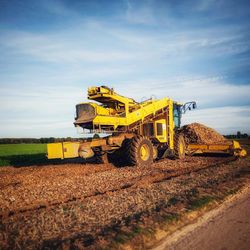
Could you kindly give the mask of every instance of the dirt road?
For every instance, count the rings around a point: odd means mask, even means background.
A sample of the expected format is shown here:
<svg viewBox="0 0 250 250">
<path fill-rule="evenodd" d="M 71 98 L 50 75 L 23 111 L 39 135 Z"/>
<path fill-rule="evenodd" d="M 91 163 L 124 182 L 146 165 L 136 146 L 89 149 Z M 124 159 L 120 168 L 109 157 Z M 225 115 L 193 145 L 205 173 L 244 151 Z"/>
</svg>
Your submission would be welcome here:
<svg viewBox="0 0 250 250">
<path fill-rule="evenodd" d="M 224 204 L 217 209 L 211 211 L 203 216 L 194 224 L 187 226 L 166 238 L 158 247 L 154 248 L 154 250 L 176 249 L 201 249 L 206 250 L 210 249 L 231 250 L 244 250 L 250 248 L 250 184 L 243 192 L 226 201 Z"/>
</svg>

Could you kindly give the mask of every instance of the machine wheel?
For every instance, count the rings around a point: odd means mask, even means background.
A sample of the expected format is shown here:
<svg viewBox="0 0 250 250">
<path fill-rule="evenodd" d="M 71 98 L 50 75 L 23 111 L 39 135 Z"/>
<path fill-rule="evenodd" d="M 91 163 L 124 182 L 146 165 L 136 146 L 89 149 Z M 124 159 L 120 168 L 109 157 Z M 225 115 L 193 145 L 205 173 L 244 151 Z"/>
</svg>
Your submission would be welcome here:
<svg viewBox="0 0 250 250">
<path fill-rule="evenodd" d="M 109 163 L 108 157 L 107 153 L 102 152 L 98 150 L 96 150 L 95 153 L 95 160 L 97 164 L 102 164 Z"/>
<path fill-rule="evenodd" d="M 176 159 L 184 159 L 185 157 L 185 151 L 186 147 L 184 138 L 182 134 L 178 133 L 177 132 L 174 136 L 174 155 Z"/>
<path fill-rule="evenodd" d="M 158 156 L 158 150 L 156 146 L 153 146 L 153 160 L 156 160 Z"/>
<path fill-rule="evenodd" d="M 127 145 L 128 147 L 128 151 L 127 149 L 129 161 L 131 165 L 136 165 L 142 167 L 147 166 L 153 163 L 153 146 L 150 140 L 145 137 L 141 136 L 135 136 L 137 137 L 133 137 Z"/>
</svg>

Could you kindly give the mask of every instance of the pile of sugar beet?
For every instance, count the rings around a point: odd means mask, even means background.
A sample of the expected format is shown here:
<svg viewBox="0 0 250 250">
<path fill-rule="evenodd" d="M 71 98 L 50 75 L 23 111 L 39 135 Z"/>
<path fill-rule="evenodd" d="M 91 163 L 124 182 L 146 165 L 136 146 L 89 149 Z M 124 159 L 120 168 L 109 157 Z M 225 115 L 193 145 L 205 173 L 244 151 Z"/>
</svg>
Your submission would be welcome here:
<svg viewBox="0 0 250 250">
<path fill-rule="evenodd" d="M 225 138 L 215 130 L 202 124 L 198 123 L 193 123 L 186 125 L 181 128 L 181 131 L 184 136 L 186 144 L 193 144 L 191 143 L 198 144 L 224 144 L 228 142 L 226 138 Z"/>
</svg>

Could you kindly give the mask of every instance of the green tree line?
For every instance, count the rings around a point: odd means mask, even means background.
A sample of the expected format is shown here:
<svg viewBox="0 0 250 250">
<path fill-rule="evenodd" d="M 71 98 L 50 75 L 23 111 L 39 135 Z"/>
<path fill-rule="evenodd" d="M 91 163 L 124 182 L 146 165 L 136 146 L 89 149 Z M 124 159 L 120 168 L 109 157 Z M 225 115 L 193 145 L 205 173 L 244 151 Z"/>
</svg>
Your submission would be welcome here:
<svg viewBox="0 0 250 250">
<path fill-rule="evenodd" d="M 77 141 L 81 139 L 79 138 L 74 138 L 68 137 L 64 138 L 46 137 L 42 137 L 44 138 L 0 138 L 0 144 L 12 144 L 29 143 L 51 143 L 55 142 L 72 141 Z"/>
<path fill-rule="evenodd" d="M 83 138 L 76 138 L 68 137 L 62 138 L 48 137 L 44 137 L 42 138 L 0 138 L 0 144 L 10 144 L 29 143 L 50 143 L 57 142 L 72 141 L 76 141 L 83 140 Z M 249 139 L 250 137 L 247 133 L 242 134 L 239 130 L 237 133 L 238 134 L 224 135 L 224 136 L 229 139 Z"/>
<path fill-rule="evenodd" d="M 247 133 L 243 133 L 243 134 L 239 131 L 238 130 L 237 134 L 225 135 L 226 138 L 231 139 L 249 139 L 250 138 L 248 134 Z"/>
</svg>

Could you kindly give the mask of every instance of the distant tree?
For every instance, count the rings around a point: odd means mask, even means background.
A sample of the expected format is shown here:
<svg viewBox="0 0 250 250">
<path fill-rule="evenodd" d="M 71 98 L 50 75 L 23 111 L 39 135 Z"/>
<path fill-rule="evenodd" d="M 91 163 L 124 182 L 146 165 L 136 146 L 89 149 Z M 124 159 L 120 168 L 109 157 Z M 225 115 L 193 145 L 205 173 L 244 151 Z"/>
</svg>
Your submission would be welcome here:
<svg viewBox="0 0 250 250">
<path fill-rule="evenodd" d="M 237 131 L 237 138 L 241 138 L 241 132 L 239 131 Z"/>
<path fill-rule="evenodd" d="M 55 138 L 54 137 L 50 137 L 49 140 L 50 143 L 54 143 L 55 142 Z"/>
<path fill-rule="evenodd" d="M 242 138 L 248 138 L 248 134 L 246 133 L 245 132 L 242 136 Z"/>
</svg>

